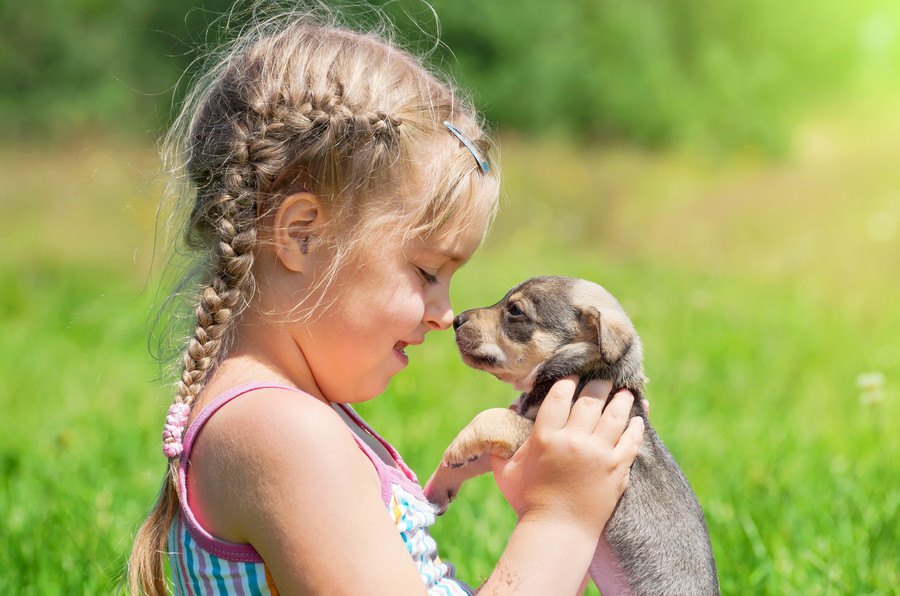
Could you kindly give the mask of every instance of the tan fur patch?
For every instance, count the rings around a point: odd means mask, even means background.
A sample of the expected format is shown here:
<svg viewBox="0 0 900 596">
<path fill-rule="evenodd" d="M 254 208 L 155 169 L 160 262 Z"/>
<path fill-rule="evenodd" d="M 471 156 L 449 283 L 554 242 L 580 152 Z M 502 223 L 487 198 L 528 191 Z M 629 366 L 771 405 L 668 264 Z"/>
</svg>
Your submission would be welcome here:
<svg viewBox="0 0 900 596">
<path fill-rule="evenodd" d="M 546 359 L 560 347 L 559 335 L 540 330 L 535 330 L 528 345 L 529 358 L 527 358 L 533 366 Z"/>
</svg>

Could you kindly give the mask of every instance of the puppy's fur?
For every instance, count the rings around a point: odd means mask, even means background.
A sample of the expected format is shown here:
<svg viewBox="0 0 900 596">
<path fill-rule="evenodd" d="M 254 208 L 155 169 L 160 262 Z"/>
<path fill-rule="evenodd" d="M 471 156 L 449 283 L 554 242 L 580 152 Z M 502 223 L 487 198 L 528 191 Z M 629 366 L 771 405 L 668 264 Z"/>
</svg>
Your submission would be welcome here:
<svg viewBox="0 0 900 596">
<path fill-rule="evenodd" d="M 464 480 L 490 470 L 488 453 L 510 458 L 528 437 L 539 407 L 552 385 L 563 376 L 578 375 L 578 392 L 591 379 L 610 379 L 615 390 L 626 387 L 636 396 L 631 415 L 644 418 L 645 428 L 642 444 L 631 471 L 629 485 L 606 526 L 590 569 L 592 578 L 604 594 L 690 595 L 719 593 L 716 570 L 703 513 L 685 477 L 652 428 L 640 404 L 645 384 L 642 347 L 633 325 L 615 298 L 600 286 L 583 280 L 559 277 L 532 278 L 511 290 L 502 300 L 493 306 L 465 311 L 453 321 L 459 350 L 466 364 L 488 372 L 523 392 L 516 409 L 491 409 L 481 413 L 461 431 L 445 453 L 440 465 L 425 487 L 425 494 L 443 513 Z"/>
</svg>

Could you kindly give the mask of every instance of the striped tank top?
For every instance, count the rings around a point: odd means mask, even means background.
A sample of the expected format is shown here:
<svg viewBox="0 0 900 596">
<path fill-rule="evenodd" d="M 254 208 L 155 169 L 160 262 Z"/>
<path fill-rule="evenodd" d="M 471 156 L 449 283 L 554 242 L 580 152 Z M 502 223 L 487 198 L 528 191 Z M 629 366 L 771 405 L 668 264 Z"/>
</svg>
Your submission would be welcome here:
<svg viewBox="0 0 900 596">
<path fill-rule="evenodd" d="M 273 388 L 292 390 L 304 396 L 309 395 L 295 388 L 275 384 L 249 383 L 232 389 L 220 396 L 201 411 L 185 433 L 178 477 L 180 510 L 169 530 L 167 547 L 175 595 L 261 595 L 278 593 L 266 564 L 251 545 L 226 542 L 211 535 L 199 524 L 188 505 L 186 476 L 187 466 L 193 443 L 202 427 L 216 411 L 231 400 L 256 389 Z M 424 496 L 416 476 L 406 465 L 396 450 L 382 438 L 347 404 L 338 404 L 345 414 L 384 448 L 397 465 L 389 466 L 354 431 L 353 438 L 374 466 L 381 482 L 381 491 L 387 514 L 391 517 L 430 595 L 454 596 L 475 593 L 470 587 L 456 579 L 454 567 L 438 558 L 436 544 L 428 530 L 435 520 L 434 511 Z"/>
</svg>

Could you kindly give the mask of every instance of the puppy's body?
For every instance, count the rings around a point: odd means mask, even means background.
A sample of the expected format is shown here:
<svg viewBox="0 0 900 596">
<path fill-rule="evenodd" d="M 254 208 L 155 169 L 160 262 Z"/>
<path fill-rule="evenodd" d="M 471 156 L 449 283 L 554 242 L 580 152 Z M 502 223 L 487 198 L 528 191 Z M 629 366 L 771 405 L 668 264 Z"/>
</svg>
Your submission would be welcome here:
<svg viewBox="0 0 900 596">
<path fill-rule="evenodd" d="M 455 438 L 425 490 L 428 498 L 443 512 L 463 481 L 489 470 L 488 452 L 509 458 L 528 437 L 539 407 L 552 385 L 565 375 L 579 376 L 579 389 L 593 378 L 611 380 L 614 389 L 626 387 L 636 396 L 631 415 L 644 418 L 644 439 L 631 471 L 629 485 L 606 526 L 590 571 L 602 594 L 648 594 L 671 595 L 718 594 L 718 585 L 714 560 L 702 511 L 685 477 L 653 429 L 640 405 L 645 383 L 642 347 L 632 324 L 617 301 L 599 285 L 571 278 L 544 277 L 531 279 L 516 287 L 494 306 L 464 312 L 454 321 L 460 353 L 467 364 L 491 373 L 523 391 L 516 410 L 492 409 L 481 413 Z"/>
</svg>

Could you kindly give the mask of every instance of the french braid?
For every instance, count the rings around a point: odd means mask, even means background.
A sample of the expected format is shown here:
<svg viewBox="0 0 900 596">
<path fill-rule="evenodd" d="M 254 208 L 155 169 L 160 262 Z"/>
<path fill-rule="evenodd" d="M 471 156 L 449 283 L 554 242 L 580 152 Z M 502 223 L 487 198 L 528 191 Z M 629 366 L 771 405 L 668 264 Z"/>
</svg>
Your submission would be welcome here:
<svg viewBox="0 0 900 596">
<path fill-rule="evenodd" d="M 215 222 L 216 241 L 215 254 L 210 283 L 202 290 L 196 309 L 196 326 L 182 358 L 183 370 L 177 386 L 176 402 L 191 406 L 224 353 L 230 329 L 246 307 L 254 285 L 252 271 L 256 241 L 256 210 L 255 191 L 245 181 L 248 176 L 243 170 L 252 164 L 248 157 L 248 142 L 237 142 L 236 163 L 225 168 L 221 190 L 213 196 L 210 219 Z"/>
</svg>

